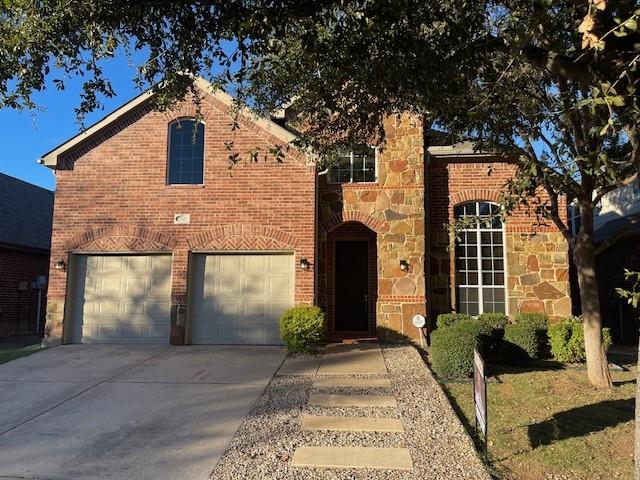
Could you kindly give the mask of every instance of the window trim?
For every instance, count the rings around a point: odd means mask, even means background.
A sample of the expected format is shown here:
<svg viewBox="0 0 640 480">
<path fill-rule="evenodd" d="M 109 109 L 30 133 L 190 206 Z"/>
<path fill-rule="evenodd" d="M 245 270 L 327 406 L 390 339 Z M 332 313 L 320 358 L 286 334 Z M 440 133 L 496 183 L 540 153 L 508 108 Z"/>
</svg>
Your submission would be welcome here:
<svg viewBox="0 0 640 480">
<path fill-rule="evenodd" d="M 466 288 L 478 288 L 478 315 L 491 312 L 484 312 L 484 305 L 483 288 L 485 288 L 482 277 L 484 271 L 482 270 L 481 239 L 481 232 L 502 232 L 503 285 L 501 285 L 504 291 L 504 315 L 510 315 L 509 302 L 508 275 L 506 225 L 506 220 L 501 223 L 501 229 L 489 228 L 480 228 L 480 225 L 473 229 L 466 229 L 460 230 L 466 232 L 472 232 L 476 235 L 477 247 L 476 259 L 478 266 L 478 285 L 458 284 L 457 276 L 458 270 L 456 265 L 457 257 L 455 247 L 453 251 L 454 270 L 453 275 L 456 305 L 456 311 L 460 310 L 460 297 L 457 290 L 462 286 Z M 479 214 L 479 205 L 483 203 L 491 205 L 497 206 L 501 209 L 500 205 L 494 202 L 483 200 L 470 200 L 454 205 L 454 208 L 460 206 L 471 203 L 476 204 L 476 210 Z M 491 274 L 496 273 L 492 265 Z M 486 286 L 487 289 L 492 286 Z M 454 212 L 454 219 L 456 218 Z"/>
<path fill-rule="evenodd" d="M 194 117 L 188 116 L 174 118 L 174 119 L 167 123 L 167 146 L 166 163 L 165 182 L 165 186 L 175 188 L 183 188 L 204 187 L 205 183 L 206 174 L 206 123 L 202 120 L 198 120 Z M 170 169 L 171 136 L 171 126 L 182 121 L 193 121 L 203 125 L 203 144 L 202 167 L 202 183 L 170 183 L 169 179 Z"/>
<path fill-rule="evenodd" d="M 350 164 L 350 180 L 344 182 L 336 181 L 332 180 L 332 172 L 333 166 L 329 168 L 327 179 L 327 183 L 333 185 L 358 184 L 369 184 L 373 185 L 378 183 L 378 174 L 379 152 L 379 147 L 377 146 L 373 147 L 369 146 L 374 152 L 374 173 L 375 179 L 372 181 L 357 182 L 353 181 L 353 177 L 354 155 L 354 151 L 352 150 L 349 151 Z"/>
</svg>

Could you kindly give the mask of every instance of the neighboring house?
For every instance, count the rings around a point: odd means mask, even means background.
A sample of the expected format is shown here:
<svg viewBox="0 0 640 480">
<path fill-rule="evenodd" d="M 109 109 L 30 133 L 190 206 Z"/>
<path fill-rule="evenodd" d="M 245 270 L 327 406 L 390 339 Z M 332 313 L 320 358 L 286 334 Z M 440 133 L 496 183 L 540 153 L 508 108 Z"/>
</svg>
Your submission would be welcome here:
<svg viewBox="0 0 640 480">
<path fill-rule="evenodd" d="M 594 219 L 595 238 L 598 243 L 614 237 L 616 241 L 598 256 L 597 262 L 601 307 L 604 326 L 610 326 L 615 342 L 637 344 L 638 340 L 639 317 L 638 312 L 617 295 L 615 288 L 630 286 L 624 277 L 624 270 L 640 271 L 640 223 L 632 223 L 630 217 L 640 215 L 640 183 L 636 182 L 608 193 L 602 198 L 597 215 Z"/>
<path fill-rule="evenodd" d="M 383 335 L 418 336 L 410 320 L 417 313 L 430 314 L 455 308 L 475 314 L 485 311 L 543 311 L 555 316 L 570 314 L 566 243 L 554 228 L 544 227 L 531 234 L 535 220 L 524 213 L 464 232 L 464 243 L 450 252 L 444 224 L 455 215 L 494 212 L 505 180 L 515 173 L 515 166 L 494 157 L 479 155 L 464 147 L 425 147 L 422 122 L 408 115 L 389 117 L 385 123 L 387 141 L 383 146 L 346 152 L 329 172 L 319 172 L 311 158 L 293 148 L 285 149 L 283 162 L 261 156 L 275 145 L 289 144 L 296 136 L 275 122 L 243 112 L 238 130 L 230 131 L 230 97 L 222 92 L 212 93 L 204 80 L 197 80 L 203 90 L 202 123 L 194 128 L 195 107 L 187 100 L 171 112 L 155 112 L 148 103 L 150 93 L 139 96 L 87 130 L 43 156 L 42 163 L 56 170 L 57 188 L 53 233 L 47 333 L 50 342 L 168 342 L 175 325 L 186 327 L 186 343 L 279 344 L 278 319 L 285 308 L 295 304 L 317 304 L 325 310 L 330 339 Z M 233 138 L 233 150 L 245 159 L 230 169 L 228 143 Z M 257 162 L 251 161 L 247 152 L 257 148 L 262 152 Z"/>
<path fill-rule="evenodd" d="M 46 307 L 46 291 L 49 262 L 54 193 L 50 191 L 0 173 L 0 337 L 16 334 L 43 332 Z"/>
</svg>

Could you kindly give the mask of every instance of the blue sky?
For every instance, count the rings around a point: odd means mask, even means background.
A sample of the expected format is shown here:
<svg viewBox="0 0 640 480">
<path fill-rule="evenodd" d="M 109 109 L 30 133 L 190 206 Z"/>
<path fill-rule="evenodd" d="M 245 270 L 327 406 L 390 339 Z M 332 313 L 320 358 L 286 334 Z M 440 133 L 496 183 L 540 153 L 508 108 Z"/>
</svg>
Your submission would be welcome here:
<svg viewBox="0 0 640 480">
<path fill-rule="evenodd" d="M 58 92 L 52 84 L 44 91 L 38 93 L 33 98 L 44 111 L 17 111 L 6 109 L 0 110 L 0 143 L 2 147 L 0 154 L 0 172 L 52 190 L 55 186 L 55 177 L 50 169 L 36 163 L 36 159 L 77 133 L 80 128 L 76 121 L 74 109 L 79 105 L 81 81 L 75 79 L 65 81 L 66 88 L 64 92 Z M 121 56 L 105 64 L 105 72 L 111 80 L 118 96 L 104 100 L 104 110 L 97 111 L 88 116 L 85 122 L 87 127 L 139 93 L 135 88 L 132 81 L 134 72 L 129 66 L 125 57 Z"/>
</svg>

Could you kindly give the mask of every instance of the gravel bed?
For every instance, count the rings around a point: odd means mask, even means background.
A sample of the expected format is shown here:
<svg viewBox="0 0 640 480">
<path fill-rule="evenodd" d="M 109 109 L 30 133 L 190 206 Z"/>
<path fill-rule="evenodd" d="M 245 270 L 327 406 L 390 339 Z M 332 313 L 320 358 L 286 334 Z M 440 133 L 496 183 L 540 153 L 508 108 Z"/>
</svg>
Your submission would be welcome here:
<svg viewBox="0 0 640 480">
<path fill-rule="evenodd" d="M 401 415 L 398 409 L 393 407 L 314 407 L 306 405 L 303 412 L 310 415 L 344 416 L 387 418 L 401 418 Z"/>
<path fill-rule="evenodd" d="M 410 346 L 383 346 L 383 352 L 393 389 L 370 389 L 368 393 L 392 394 L 398 402 L 398 408 L 326 408 L 308 407 L 307 400 L 312 388 L 313 377 L 297 376 L 278 376 L 274 377 L 236 433 L 227 450 L 216 466 L 210 478 L 217 480 L 255 479 L 318 480 L 440 480 L 490 480 L 467 434 L 441 389 L 415 349 Z M 409 447 L 414 463 L 414 470 L 410 472 L 368 469 L 312 469 L 291 467 L 291 460 L 296 448 L 302 446 L 342 446 Z M 302 432 L 300 426 L 302 413 L 320 415 L 371 416 L 401 418 L 405 433 L 359 432 Z M 366 393 L 357 389 L 340 389 L 332 388 L 319 390 L 324 393 Z M 368 375 L 357 375 L 364 378 Z"/>
</svg>

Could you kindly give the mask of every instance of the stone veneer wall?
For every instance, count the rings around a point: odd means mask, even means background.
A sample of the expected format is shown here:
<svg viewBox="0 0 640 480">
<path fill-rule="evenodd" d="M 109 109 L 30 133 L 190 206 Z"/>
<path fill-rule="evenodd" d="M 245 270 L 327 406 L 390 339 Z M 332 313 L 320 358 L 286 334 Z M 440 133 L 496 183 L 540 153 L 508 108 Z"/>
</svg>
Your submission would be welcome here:
<svg viewBox="0 0 640 480">
<path fill-rule="evenodd" d="M 569 286 L 567 243 L 560 232 L 543 232 L 532 235 L 524 233 L 518 233 L 506 232 L 507 276 L 509 304 L 509 312 L 535 312 L 546 313 L 552 318 L 571 315 L 571 300 Z"/>
<path fill-rule="evenodd" d="M 377 297 L 375 303 L 375 317 L 378 337 L 387 338 L 400 336 L 417 337 L 419 333 L 410 321 L 415 313 L 426 313 L 426 292 L 424 268 L 425 261 L 424 156 L 422 123 L 419 119 L 408 115 L 390 117 L 385 121 L 386 143 L 380 148 L 377 167 L 378 181 L 374 183 L 360 183 L 336 185 L 328 183 L 326 176 L 321 177 L 319 212 L 320 218 L 318 259 L 319 269 L 319 304 L 326 312 L 330 329 L 333 325 L 333 312 L 331 307 L 332 283 L 327 257 L 327 234 L 346 222 L 361 222 L 376 233 L 377 257 Z M 410 263 L 409 272 L 400 270 L 400 262 L 403 258 Z"/>
<path fill-rule="evenodd" d="M 453 251 L 447 248 L 449 244 L 449 236 L 444 227 L 453 217 L 453 209 L 455 205 L 469 201 L 485 201 L 498 202 L 506 181 L 514 175 L 516 170 L 513 164 L 490 157 L 462 158 L 442 158 L 432 157 L 429 162 L 428 177 L 429 258 L 428 262 L 430 311 L 432 316 L 455 309 L 454 266 Z M 524 210 L 519 210 L 507 219 L 505 225 L 506 236 L 507 284 L 508 309 L 510 316 L 519 312 L 545 312 L 552 318 L 571 315 L 571 303 L 568 273 L 568 246 L 561 233 L 552 225 L 538 226 L 535 216 Z"/>
</svg>

